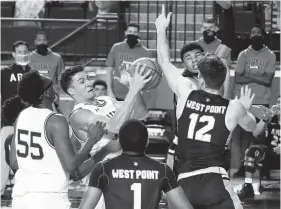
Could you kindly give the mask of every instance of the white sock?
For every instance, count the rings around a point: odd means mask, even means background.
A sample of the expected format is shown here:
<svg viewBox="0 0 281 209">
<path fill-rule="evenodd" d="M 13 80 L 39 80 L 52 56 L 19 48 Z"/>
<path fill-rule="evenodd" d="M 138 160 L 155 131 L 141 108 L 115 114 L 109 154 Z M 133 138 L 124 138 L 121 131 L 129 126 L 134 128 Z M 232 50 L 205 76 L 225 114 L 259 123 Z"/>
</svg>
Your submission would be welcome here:
<svg viewBox="0 0 281 209">
<path fill-rule="evenodd" d="M 251 183 L 253 182 L 252 178 L 245 178 L 245 183 L 253 184 Z"/>
</svg>

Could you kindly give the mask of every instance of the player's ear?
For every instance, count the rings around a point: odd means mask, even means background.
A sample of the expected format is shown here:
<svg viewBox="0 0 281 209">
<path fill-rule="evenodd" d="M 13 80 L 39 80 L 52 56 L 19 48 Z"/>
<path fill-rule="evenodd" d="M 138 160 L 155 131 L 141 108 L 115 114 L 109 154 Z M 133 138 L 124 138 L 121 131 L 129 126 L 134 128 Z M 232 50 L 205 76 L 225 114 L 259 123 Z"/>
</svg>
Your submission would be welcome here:
<svg viewBox="0 0 281 209">
<path fill-rule="evenodd" d="M 12 55 L 15 60 L 16 57 L 15 52 L 12 52 Z"/>
<path fill-rule="evenodd" d="M 74 95 L 75 93 L 74 89 L 71 87 L 67 89 L 67 91 L 70 95 Z"/>
</svg>

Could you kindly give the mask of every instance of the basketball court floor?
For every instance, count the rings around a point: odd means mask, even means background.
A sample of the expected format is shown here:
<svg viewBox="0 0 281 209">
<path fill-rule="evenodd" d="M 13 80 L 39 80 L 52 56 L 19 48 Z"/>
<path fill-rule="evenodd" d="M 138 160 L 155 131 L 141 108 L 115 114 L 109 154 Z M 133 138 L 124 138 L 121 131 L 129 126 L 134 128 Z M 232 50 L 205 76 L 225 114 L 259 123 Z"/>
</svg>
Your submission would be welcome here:
<svg viewBox="0 0 281 209">
<path fill-rule="evenodd" d="M 263 179 L 262 184 L 264 189 L 259 196 L 257 194 L 254 198 L 246 199 L 243 203 L 244 209 L 280 209 L 280 180 L 270 180 L 264 181 Z M 70 188 L 69 193 L 69 197 L 72 204 L 72 209 L 78 208 L 78 207 L 83 196 L 85 190 L 85 186 L 83 186 L 78 183 L 73 183 Z M 11 191 L 9 188 L 2 197 L 1 200 L 1 209 L 11 209 Z M 240 187 L 243 183 L 244 179 L 240 178 L 235 178 L 237 179 L 232 179 L 232 184 L 234 188 Z M 164 196 L 159 205 L 159 209 L 168 209 L 167 202 Z"/>
</svg>

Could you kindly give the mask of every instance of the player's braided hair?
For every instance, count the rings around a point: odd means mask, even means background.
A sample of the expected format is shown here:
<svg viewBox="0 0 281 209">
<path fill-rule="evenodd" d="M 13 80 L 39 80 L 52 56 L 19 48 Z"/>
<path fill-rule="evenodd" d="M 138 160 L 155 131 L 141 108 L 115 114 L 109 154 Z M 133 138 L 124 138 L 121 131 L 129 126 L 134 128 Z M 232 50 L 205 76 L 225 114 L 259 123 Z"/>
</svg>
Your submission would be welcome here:
<svg viewBox="0 0 281 209">
<path fill-rule="evenodd" d="M 70 85 L 72 81 L 72 77 L 76 74 L 83 71 L 85 69 L 80 65 L 79 65 L 72 67 L 68 68 L 64 71 L 61 73 L 60 78 L 60 86 L 65 93 L 69 94 L 67 90 L 68 90 L 69 86 Z"/>
<path fill-rule="evenodd" d="M 121 127 L 119 131 L 119 142 L 123 151 L 129 151 L 143 154 L 144 153 L 148 138 L 148 132 L 146 127 L 143 122 L 142 122 L 138 120 L 132 119 L 127 121 L 121 126 Z"/>
<path fill-rule="evenodd" d="M 28 104 L 34 105 L 40 102 L 41 95 L 43 94 L 45 89 L 44 84 L 38 71 L 34 70 L 31 70 L 31 71 L 24 74 L 21 80 L 18 85 L 18 94 L 21 99 L 25 102 L 30 103 Z"/>
<path fill-rule="evenodd" d="M 2 106 L 2 111 L 1 109 L 2 117 L 8 125 L 13 125 L 15 122 L 20 112 L 26 107 L 22 102 L 19 96 L 17 95 L 6 100 Z"/>
</svg>

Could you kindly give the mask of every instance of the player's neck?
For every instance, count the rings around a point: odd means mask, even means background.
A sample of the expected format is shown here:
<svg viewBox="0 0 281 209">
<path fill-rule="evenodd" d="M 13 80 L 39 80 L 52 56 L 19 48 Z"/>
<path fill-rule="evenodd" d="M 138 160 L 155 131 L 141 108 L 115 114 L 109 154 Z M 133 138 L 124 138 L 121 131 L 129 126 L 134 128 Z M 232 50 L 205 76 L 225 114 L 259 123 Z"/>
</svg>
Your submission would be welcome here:
<svg viewBox="0 0 281 209">
<path fill-rule="evenodd" d="M 213 89 L 209 88 L 204 88 L 203 90 L 209 93 L 213 94 L 220 95 L 220 91 L 218 90 Z"/>
<path fill-rule="evenodd" d="M 36 105 L 33 106 L 36 108 L 46 108 L 52 110 L 52 104 L 46 103 L 40 103 Z"/>
<path fill-rule="evenodd" d="M 75 102 L 75 105 L 83 103 L 92 103 L 94 101 L 94 97 L 93 99 L 89 99 L 75 98 L 74 102 L 75 100 L 74 104 Z"/>
</svg>

